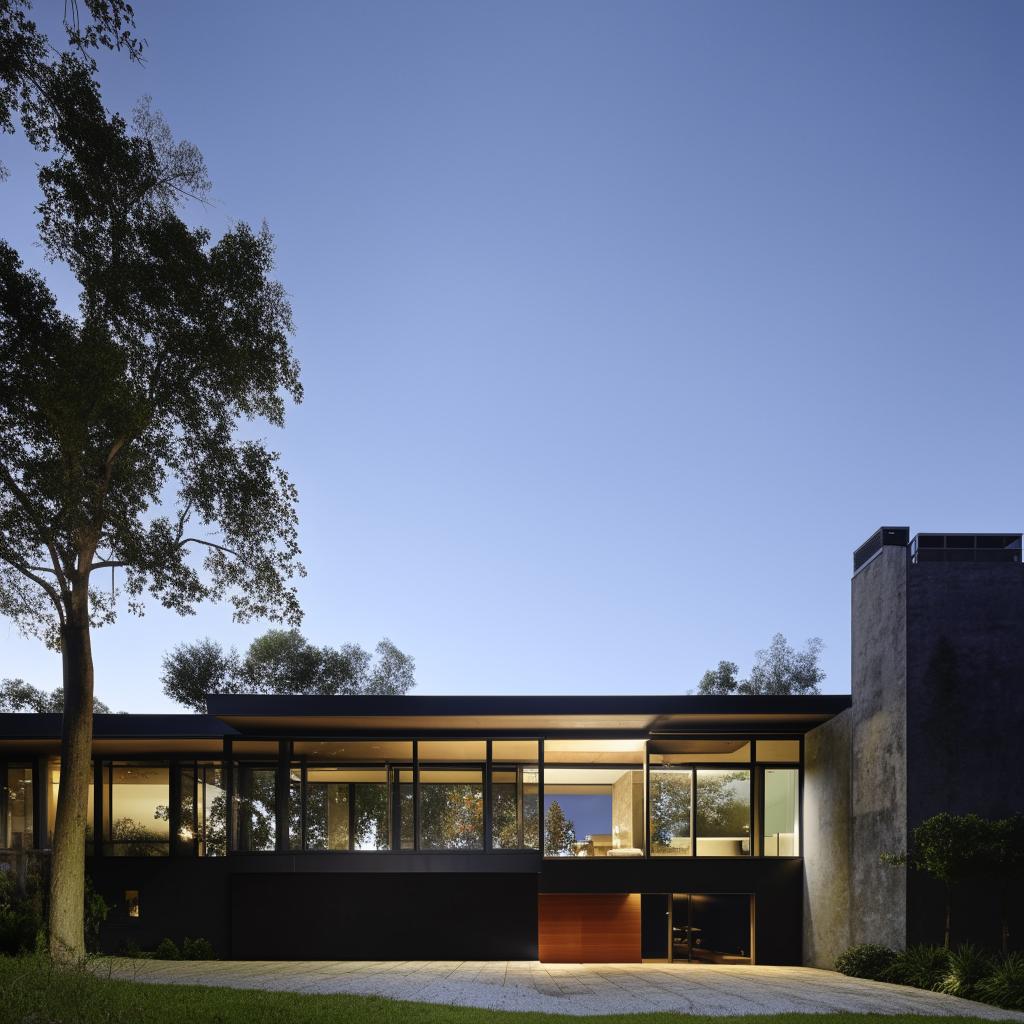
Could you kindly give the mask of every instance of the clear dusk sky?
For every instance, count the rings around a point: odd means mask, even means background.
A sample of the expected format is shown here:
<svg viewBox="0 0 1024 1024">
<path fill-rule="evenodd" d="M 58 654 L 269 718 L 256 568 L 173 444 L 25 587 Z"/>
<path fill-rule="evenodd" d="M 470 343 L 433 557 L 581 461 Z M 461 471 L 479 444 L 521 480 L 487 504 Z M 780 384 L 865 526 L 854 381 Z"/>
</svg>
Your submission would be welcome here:
<svg viewBox="0 0 1024 1024">
<path fill-rule="evenodd" d="M 796 642 L 823 637 L 828 692 L 848 692 L 851 551 L 881 524 L 942 531 L 1022 531 L 1020 366 L 1024 296 L 1024 4 L 1017 2 L 523 2 L 139 3 L 138 27 L 149 42 L 144 66 L 103 59 L 105 99 L 126 112 L 142 94 L 206 154 L 216 206 L 188 214 L 220 233 L 234 219 L 267 220 L 279 243 L 278 275 L 292 296 L 306 397 L 273 440 L 300 489 L 304 632 L 317 644 L 374 643 L 384 634 L 418 659 L 418 693 L 682 693 L 722 657 L 748 667 L 777 630 Z M 118 710 L 173 710 L 158 688 L 160 659 L 169 646 L 208 635 L 241 648 L 267 624 L 233 625 L 225 607 L 181 619 L 155 606 L 143 620 L 125 614 L 94 636 L 97 694 Z M 74 303 L 74 290 L 34 247 L 35 157 L 20 140 L 0 139 L 12 178 L 0 186 L 1 232 Z M 50 689 L 60 684 L 60 659 L 1 622 L 0 672 Z"/>
</svg>

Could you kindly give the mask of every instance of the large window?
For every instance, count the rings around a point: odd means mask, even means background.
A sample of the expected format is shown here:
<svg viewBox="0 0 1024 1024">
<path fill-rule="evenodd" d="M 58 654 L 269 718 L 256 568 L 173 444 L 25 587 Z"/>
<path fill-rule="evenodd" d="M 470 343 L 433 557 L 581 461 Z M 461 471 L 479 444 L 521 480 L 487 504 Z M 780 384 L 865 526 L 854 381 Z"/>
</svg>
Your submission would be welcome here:
<svg viewBox="0 0 1024 1024">
<path fill-rule="evenodd" d="M 196 854 L 200 856 L 224 856 L 227 852 L 227 802 L 223 766 L 218 762 L 187 762 L 180 765 L 179 814 L 175 844 L 175 854 Z"/>
<path fill-rule="evenodd" d="M 751 772 L 747 769 L 696 769 L 695 820 L 696 850 L 697 856 L 744 856 L 751 854 L 750 817 L 751 808 L 750 787 Z"/>
<path fill-rule="evenodd" d="M 637 857 L 643 855 L 644 833 L 644 773 L 642 768 L 645 743 L 641 740 L 559 739 L 545 743 L 544 794 L 544 855 L 550 857 Z"/>
<path fill-rule="evenodd" d="M 650 852 L 652 856 L 677 856 L 688 855 L 692 852 L 693 772 L 687 768 L 652 766 L 650 770 Z"/>
<path fill-rule="evenodd" d="M 169 854 L 170 829 L 169 768 L 167 764 L 140 762 L 114 762 L 105 768 L 108 798 L 104 806 L 105 851 L 116 856 L 158 856 Z"/>
<path fill-rule="evenodd" d="M 243 852 L 273 852 L 276 848 L 276 766 L 240 763 L 236 767 L 235 792 L 237 839 L 238 849 Z"/>
<path fill-rule="evenodd" d="M 316 767 L 307 767 L 305 834 L 305 849 L 317 851 L 382 850 L 389 848 L 387 771 L 383 768 Z"/>
<path fill-rule="evenodd" d="M 765 856 L 799 856 L 799 771 L 795 768 L 764 768 L 763 773 L 764 813 L 763 844 L 762 851 Z"/>
<path fill-rule="evenodd" d="M 6 776 L 3 781 L 3 820 L 0 824 L 0 845 L 7 849 L 22 850 L 32 848 L 33 842 L 32 770 L 30 766 L 9 766 L 6 770 Z"/>
<path fill-rule="evenodd" d="M 420 769 L 420 848 L 426 850 L 483 850 L 483 770 L 474 768 Z"/>
<path fill-rule="evenodd" d="M 494 766 L 491 774 L 492 848 L 497 850 L 518 849 L 539 849 L 539 771 L 536 765 L 519 766 Z"/>
</svg>

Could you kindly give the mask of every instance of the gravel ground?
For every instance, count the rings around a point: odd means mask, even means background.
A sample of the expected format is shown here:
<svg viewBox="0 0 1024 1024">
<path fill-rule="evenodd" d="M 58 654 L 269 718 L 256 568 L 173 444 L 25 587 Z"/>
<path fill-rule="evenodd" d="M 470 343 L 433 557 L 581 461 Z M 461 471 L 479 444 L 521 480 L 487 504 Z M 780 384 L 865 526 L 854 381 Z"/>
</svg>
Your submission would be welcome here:
<svg viewBox="0 0 1024 1024">
<path fill-rule="evenodd" d="M 662 1011 L 719 1015 L 841 1011 L 889 1015 L 909 1013 L 1024 1021 L 1024 1015 L 934 992 L 857 979 L 813 968 L 658 964 L 614 964 L 562 965 L 512 961 L 380 961 L 281 962 L 239 961 L 184 962 L 104 958 L 96 962 L 96 972 L 139 982 L 210 985 L 323 994 L 378 995 L 396 999 L 507 1010 L 551 1012 L 581 1016 Z"/>
</svg>

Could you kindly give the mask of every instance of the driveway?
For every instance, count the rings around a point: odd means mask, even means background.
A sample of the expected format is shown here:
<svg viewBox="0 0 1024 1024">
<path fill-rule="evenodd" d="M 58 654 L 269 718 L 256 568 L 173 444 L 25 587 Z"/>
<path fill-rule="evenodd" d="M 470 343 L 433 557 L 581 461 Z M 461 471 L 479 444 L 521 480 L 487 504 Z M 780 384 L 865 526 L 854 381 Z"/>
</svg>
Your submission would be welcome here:
<svg viewBox="0 0 1024 1024">
<path fill-rule="evenodd" d="M 560 965 L 521 961 L 392 961 L 329 961 L 293 962 L 229 961 L 187 962 L 103 958 L 94 962 L 97 973 L 140 982 L 207 985 L 319 994 L 379 995 L 395 999 L 518 1011 L 535 1011 L 583 1016 L 662 1011 L 716 1015 L 845 1011 L 870 1014 L 924 1014 L 1024 1021 L 1024 1015 L 942 994 L 853 978 L 813 968 L 656 964 L 616 964 Z"/>
</svg>

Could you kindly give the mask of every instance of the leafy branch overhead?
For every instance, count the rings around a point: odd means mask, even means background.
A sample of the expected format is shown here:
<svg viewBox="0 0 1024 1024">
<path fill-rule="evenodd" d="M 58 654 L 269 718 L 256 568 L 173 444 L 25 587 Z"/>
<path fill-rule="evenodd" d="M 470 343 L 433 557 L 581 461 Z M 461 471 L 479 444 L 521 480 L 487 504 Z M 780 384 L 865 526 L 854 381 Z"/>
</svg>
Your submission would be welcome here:
<svg viewBox="0 0 1024 1024">
<path fill-rule="evenodd" d="M 183 614 L 205 599 L 229 599 L 239 621 L 261 616 L 299 622 L 299 605 L 289 579 L 300 573 L 294 490 L 277 456 L 260 441 L 237 437 L 241 422 L 255 419 L 283 426 L 286 396 L 300 401 L 299 367 L 290 349 L 291 310 L 281 285 L 272 279 L 273 245 L 270 233 L 239 224 L 214 243 L 206 229 L 188 227 L 176 210 L 187 195 L 205 195 L 209 187 L 202 157 L 191 145 L 174 142 L 163 120 L 142 103 L 131 126 L 104 112 L 96 86 L 74 58 L 66 58 L 52 73 L 58 95 L 77 105 L 77 133 L 43 106 L 35 114 L 59 145 L 59 155 L 39 172 L 42 191 L 40 234 L 47 257 L 67 263 L 81 285 L 78 316 L 65 314 L 39 273 L 25 268 L 15 250 L 0 240 L 0 608 L 24 630 L 57 644 L 57 628 L 66 622 L 72 593 L 94 570 L 119 570 L 131 610 L 141 614 L 145 593 Z M 92 624 L 111 621 L 114 609 L 108 590 L 95 588 L 90 595 Z M 202 551 L 201 566 L 190 555 Z"/>
<path fill-rule="evenodd" d="M 164 693 L 178 703 L 200 713 L 206 712 L 206 696 L 210 694 L 294 694 L 317 695 L 355 694 L 404 694 L 415 685 L 415 661 L 386 638 L 378 643 L 372 655 L 357 644 L 345 644 L 338 648 L 314 646 L 296 630 L 269 630 L 253 641 L 243 658 L 234 649 L 226 650 L 209 638 L 190 644 L 179 645 L 164 657 L 162 680 Z"/>
<path fill-rule="evenodd" d="M 818 662 L 825 643 L 820 638 L 810 638 L 802 651 L 795 650 L 781 633 L 776 633 L 768 648 L 756 652 L 754 665 L 748 679 L 740 680 L 738 664 L 730 661 L 720 661 L 717 668 L 708 670 L 698 683 L 697 693 L 701 695 L 786 695 L 819 693 L 826 674 Z"/>
</svg>

